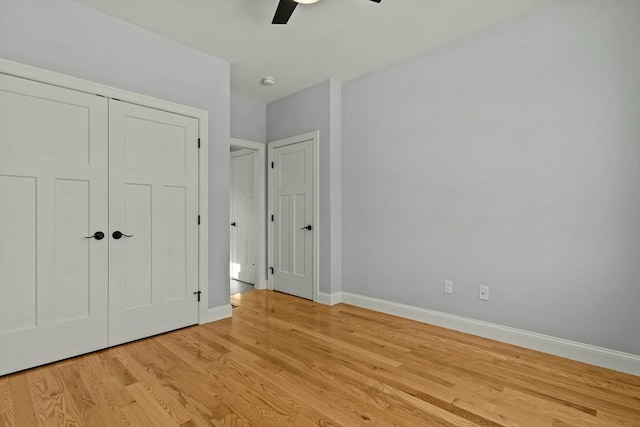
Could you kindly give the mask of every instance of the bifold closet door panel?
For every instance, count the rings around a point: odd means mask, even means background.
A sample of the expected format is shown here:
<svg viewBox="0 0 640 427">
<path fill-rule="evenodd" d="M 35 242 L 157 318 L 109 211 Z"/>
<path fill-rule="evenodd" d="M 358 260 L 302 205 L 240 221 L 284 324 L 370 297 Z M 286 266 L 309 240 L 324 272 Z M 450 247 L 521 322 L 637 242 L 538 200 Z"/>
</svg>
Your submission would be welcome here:
<svg viewBox="0 0 640 427">
<path fill-rule="evenodd" d="M 108 104 L 105 98 L 11 76 L 0 74 L 0 375 L 107 347 L 108 305 L 108 239 L 86 238 L 100 231 L 107 234 L 108 218 L 108 133 L 107 122 Z"/>
<path fill-rule="evenodd" d="M 194 324 L 198 321 L 198 297 L 195 293 L 198 289 L 198 121 L 193 118 L 118 101 L 109 100 L 110 165 L 109 205 L 110 241 L 110 289 L 109 344 L 114 345 Z M 119 239 L 114 238 L 113 232 L 124 233 Z"/>
</svg>

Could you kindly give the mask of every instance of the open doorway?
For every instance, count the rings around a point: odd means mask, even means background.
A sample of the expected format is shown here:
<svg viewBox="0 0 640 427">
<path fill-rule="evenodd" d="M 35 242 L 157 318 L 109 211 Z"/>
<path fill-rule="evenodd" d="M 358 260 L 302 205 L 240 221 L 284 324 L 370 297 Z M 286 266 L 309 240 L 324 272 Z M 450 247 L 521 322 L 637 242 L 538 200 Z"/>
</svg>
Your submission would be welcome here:
<svg viewBox="0 0 640 427">
<path fill-rule="evenodd" d="M 231 138 L 230 151 L 230 295 L 249 291 L 253 289 L 265 289 L 267 276 L 266 261 L 266 244 L 265 177 L 265 145 L 255 142 Z"/>
</svg>

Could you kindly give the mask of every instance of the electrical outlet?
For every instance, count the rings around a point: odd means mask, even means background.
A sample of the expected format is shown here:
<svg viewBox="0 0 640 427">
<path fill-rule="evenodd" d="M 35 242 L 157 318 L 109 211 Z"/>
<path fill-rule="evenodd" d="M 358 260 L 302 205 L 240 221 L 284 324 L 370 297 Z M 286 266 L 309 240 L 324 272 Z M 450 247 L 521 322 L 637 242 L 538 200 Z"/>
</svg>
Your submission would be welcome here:
<svg viewBox="0 0 640 427">
<path fill-rule="evenodd" d="M 489 299 L 489 287 L 487 286 L 479 286 L 479 299 L 482 300 L 488 301 Z"/>
<path fill-rule="evenodd" d="M 454 293 L 453 292 L 453 282 L 448 280 L 445 280 L 444 283 L 444 292 L 450 294 Z"/>
</svg>

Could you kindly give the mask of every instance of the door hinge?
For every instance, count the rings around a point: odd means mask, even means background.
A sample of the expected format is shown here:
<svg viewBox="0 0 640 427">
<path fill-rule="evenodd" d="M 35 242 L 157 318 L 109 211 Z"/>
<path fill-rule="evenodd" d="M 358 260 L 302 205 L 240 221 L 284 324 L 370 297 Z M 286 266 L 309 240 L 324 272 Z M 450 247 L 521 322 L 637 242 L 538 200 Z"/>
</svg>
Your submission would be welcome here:
<svg viewBox="0 0 640 427">
<path fill-rule="evenodd" d="M 197 220 L 198 225 L 202 224 L 201 223 L 201 217 L 199 214 Z"/>
<path fill-rule="evenodd" d="M 272 213 L 271 218 L 272 223 L 274 220 L 274 216 Z"/>
<path fill-rule="evenodd" d="M 274 273 L 274 268 L 273 267 L 269 267 L 270 271 L 273 276 Z"/>
<path fill-rule="evenodd" d="M 192 294 L 197 295 L 197 301 L 200 302 L 201 295 L 201 291 L 197 291 Z"/>
<path fill-rule="evenodd" d="M 201 140 L 199 137 L 197 143 L 198 144 L 198 148 L 201 148 Z"/>
<path fill-rule="evenodd" d="M 271 162 L 271 168 L 274 169 L 274 162 Z"/>
</svg>

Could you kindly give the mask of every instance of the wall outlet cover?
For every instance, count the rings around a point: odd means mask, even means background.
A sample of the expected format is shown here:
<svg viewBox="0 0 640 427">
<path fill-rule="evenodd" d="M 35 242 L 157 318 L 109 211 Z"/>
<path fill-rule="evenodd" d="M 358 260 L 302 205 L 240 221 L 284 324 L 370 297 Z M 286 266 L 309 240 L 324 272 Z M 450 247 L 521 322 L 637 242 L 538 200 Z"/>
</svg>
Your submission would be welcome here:
<svg viewBox="0 0 640 427">
<path fill-rule="evenodd" d="M 454 293 L 453 292 L 453 282 L 448 280 L 445 280 L 444 283 L 444 292 L 450 294 Z"/>
<path fill-rule="evenodd" d="M 487 286 L 479 286 L 479 299 L 482 300 L 488 301 L 489 299 L 489 287 Z"/>
</svg>

